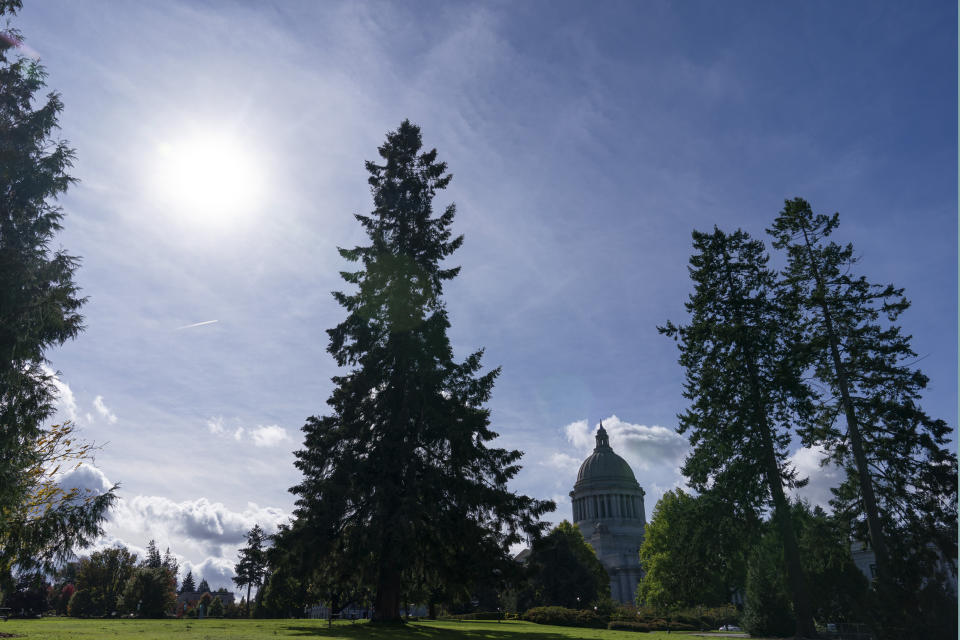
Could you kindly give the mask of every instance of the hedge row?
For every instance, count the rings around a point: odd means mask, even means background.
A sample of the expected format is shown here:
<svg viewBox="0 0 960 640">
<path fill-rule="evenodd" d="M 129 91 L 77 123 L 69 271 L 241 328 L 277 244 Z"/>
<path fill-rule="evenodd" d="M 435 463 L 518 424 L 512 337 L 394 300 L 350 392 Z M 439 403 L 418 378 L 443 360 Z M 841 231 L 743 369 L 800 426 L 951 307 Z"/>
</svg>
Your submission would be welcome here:
<svg viewBox="0 0 960 640">
<path fill-rule="evenodd" d="M 730 605 L 718 607 L 701 607 L 691 608 L 675 611 L 670 614 L 666 614 L 653 608 L 643 607 L 639 609 L 624 604 L 613 611 L 609 617 L 610 622 L 621 621 L 651 624 L 658 620 L 665 620 L 692 625 L 697 628 L 716 629 L 723 625 L 738 623 L 739 614 L 734 606 Z"/>
<path fill-rule="evenodd" d="M 606 617 L 602 616 L 591 610 L 575 610 L 557 606 L 531 608 L 523 614 L 523 619 L 532 622 L 539 624 L 565 626 L 597 628 L 605 628 L 607 623 Z"/>
</svg>

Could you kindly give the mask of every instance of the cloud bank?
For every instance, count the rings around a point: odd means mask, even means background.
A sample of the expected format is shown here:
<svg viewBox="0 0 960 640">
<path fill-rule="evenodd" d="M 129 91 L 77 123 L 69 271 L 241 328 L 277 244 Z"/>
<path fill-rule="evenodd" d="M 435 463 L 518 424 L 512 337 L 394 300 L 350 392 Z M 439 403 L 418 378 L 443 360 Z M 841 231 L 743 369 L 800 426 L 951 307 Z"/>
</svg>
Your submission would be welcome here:
<svg viewBox="0 0 960 640">
<path fill-rule="evenodd" d="M 155 540 L 161 550 L 169 548 L 181 565 L 181 578 L 190 569 L 196 578 L 205 577 L 214 589 L 222 586 L 232 590 L 233 569 L 239 548 L 244 545 L 246 533 L 257 523 L 269 534 L 275 533 L 279 525 L 288 520 L 288 514 L 276 507 L 262 507 L 250 501 L 241 511 L 203 497 L 190 500 L 175 501 L 162 496 L 138 495 L 129 498 L 121 495 L 112 509 L 105 524 L 105 535 L 89 549 L 77 551 L 82 554 L 109 547 L 125 547 L 142 557 L 148 540 Z M 101 470 L 88 462 L 60 476 L 59 485 L 65 489 L 75 488 L 95 493 L 106 492 L 113 484 Z"/>
<path fill-rule="evenodd" d="M 614 415 L 601 421 L 610 438 L 611 447 L 635 466 L 645 471 L 660 467 L 676 468 L 681 462 L 689 447 L 685 439 L 674 431 L 661 426 L 649 426 L 626 422 Z M 567 424 L 563 429 L 568 442 L 581 452 L 586 453 L 595 447 L 595 433 L 599 427 L 599 423 L 591 430 L 586 419 Z"/>
</svg>

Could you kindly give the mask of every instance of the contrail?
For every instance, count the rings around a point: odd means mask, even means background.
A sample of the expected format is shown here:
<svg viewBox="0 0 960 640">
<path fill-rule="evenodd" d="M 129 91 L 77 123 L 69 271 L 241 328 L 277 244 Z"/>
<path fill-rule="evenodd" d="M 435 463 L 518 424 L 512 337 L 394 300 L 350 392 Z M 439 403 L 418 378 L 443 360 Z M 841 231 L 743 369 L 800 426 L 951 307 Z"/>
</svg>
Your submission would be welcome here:
<svg viewBox="0 0 960 640">
<path fill-rule="evenodd" d="M 204 321 L 186 325 L 177 328 L 176 330 L 180 330 L 207 325 L 218 322 L 218 320 L 210 320 L 208 321 Z"/>
</svg>

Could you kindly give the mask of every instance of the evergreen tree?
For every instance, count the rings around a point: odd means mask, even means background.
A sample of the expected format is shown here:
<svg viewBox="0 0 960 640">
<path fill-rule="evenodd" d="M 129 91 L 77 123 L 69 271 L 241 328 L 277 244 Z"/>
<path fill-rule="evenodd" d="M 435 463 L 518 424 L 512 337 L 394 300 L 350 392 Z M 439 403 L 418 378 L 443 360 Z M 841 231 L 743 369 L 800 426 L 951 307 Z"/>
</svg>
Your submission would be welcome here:
<svg viewBox="0 0 960 640">
<path fill-rule="evenodd" d="M 211 591 L 208 583 L 205 578 L 201 580 L 197 589 L 198 593 L 208 593 Z"/>
<path fill-rule="evenodd" d="M 742 623 L 747 632 L 753 637 L 770 636 L 783 637 L 793 635 L 796 628 L 796 621 L 791 610 L 789 597 L 785 588 L 781 568 L 783 564 L 783 546 L 775 531 L 768 531 L 752 549 L 748 563 Z M 799 637 L 810 637 L 803 634 L 798 634 Z"/>
<path fill-rule="evenodd" d="M 798 322 L 793 301 L 778 296 L 776 274 L 769 269 L 763 244 L 741 230 L 729 235 L 716 228 L 712 233 L 693 232 L 695 253 L 690 260 L 690 273 L 696 287 L 686 307 L 690 315 L 690 325 L 678 327 L 670 323 L 660 331 L 679 340 L 680 364 L 687 370 L 684 395 L 692 404 L 680 417 L 679 433 L 688 433 L 692 449 L 682 469 L 696 491 L 713 490 L 727 496 L 748 512 L 771 507 L 783 542 L 784 560 L 800 636 L 815 636 L 809 598 L 785 489 L 801 485 L 786 461 L 791 435 L 790 427 L 808 413 L 809 395 L 803 384 L 796 354 Z"/>
<path fill-rule="evenodd" d="M 159 568 L 163 567 L 163 560 L 156 545 L 155 540 L 151 539 L 148 543 L 145 557 L 141 566 L 152 568 Z"/>
<path fill-rule="evenodd" d="M 192 570 L 188 570 L 188 572 L 181 584 L 180 593 L 192 592 L 196 591 L 196 585 L 194 579 L 192 575 Z"/>
<path fill-rule="evenodd" d="M 179 563 L 170 551 L 169 547 L 167 547 L 162 559 L 161 565 L 170 575 L 174 577 L 174 581 L 176 582 L 176 577 L 179 573 Z"/>
<path fill-rule="evenodd" d="M 69 435 L 70 425 L 43 426 L 54 411 L 55 388 L 46 358 L 47 350 L 77 336 L 83 327 L 79 310 L 84 301 L 73 279 L 79 259 L 50 246 L 61 227 L 63 213 L 55 201 L 75 180 L 67 173 L 75 154 L 67 143 L 55 137 L 63 104 L 56 92 L 41 96 L 46 74 L 37 61 L 19 55 L 20 33 L 6 28 L 0 36 L 0 426 L 0 585 L 9 585 L 13 565 L 24 571 L 42 564 L 48 571 L 76 547 L 84 546 L 101 533 L 100 524 L 115 496 L 113 490 L 98 496 L 78 497 L 77 493 L 63 492 L 52 477 L 50 459 L 70 460 L 76 457 Z M 0 15 L 15 13 L 20 7 L 19 0 L 0 1 Z"/>
<path fill-rule="evenodd" d="M 935 576 L 946 560 L 957 566 L 957 458 L 949 439 L 952 429 L 942 420 L 930 418 L 920 407 L 920 396 L 929 379 L 912 366 L 916 358 L 909 339 L 894 322 L 910 307 L 901 290 L 891 285 L 877 285 L 856 274 L 857 261 L 852 244 L 842 246 L 828 240 L 839 224 L 839 215 L 815 215 L 806 200 L 788 200 L 770 230 L 776 248 L 787 250 L 789 261 L 783 272 L 784 281 L 802 305 L 813 373 L 824 389 L 817 397 L 816 418 L 801 431 L 806 444 L 823 446 L 832 461 L 848 471 L 845 483 L 835 491 L 833 504 L 839 516 L 855 521 L 858 538 L 871 541 L 884 598 L 883 610 L 887 613 L 909 601 L 923 583 L 953 580 L 956 574 Z M 894 621 L 895 625 L 916 628 L 916 622 Z M 905 612 L 922 610 L 907 604 Z"/>
<path fill-rule="evenodd" d="M 264 545 L 267 539 L 265 532 L 257 524 L 247 533 L 247 546 L 241 550 L 238 562 L 235 566 L 235 576 L 232 581 L 239 587 L 247 586 L 247 600 L 249 603 L 251 587 L 256 586 L 259 592 L 268 571 L 268 564 L 267 551 Z"/>
<path fill-rule="evenodd" d="M 304 448 L 295 455 L 304 480 L 290 490 L 298 496 L 294 530 L 307 537 L 302 546 L 313 567 L 344 565 L 375 589 L 375 620 L 400 621 L 400 596 L 406 583 L 411 588 L 481 550 L 501 549 L 543 530 L 537 518 L 554 505 L 509 492 L 506 482 L 518 473 L 521 452 L 487 447 L 497 434 L 489 428 L 489 412 L 484 407 L 499 369 L 479 376 L 481 352 L 474 353 L 461 363 L 455 362 L 447 333 L 449 322 L 442 296 L 443 283 L 455 277 L 460 268 L 441 269 L 441 263 L 461 245 L 463 236 L 452 238 L 453 204 L 435 218 L 432 199 L 451 179 L 435 150 L 422 152 L 420 129 L 405 120 L 378 150 L 383 163 L 366 162 L 374 204 L 372 215 L 356 215 L 371 243 L 339 252 L 344 259 L 361 264 L 361 270 L 341 273 L 347 283 L 358 287 L 354 293 L 334 292 L 348 318 L 330 331 L 329 351 L 345 373 L 335 377 L 329 415 L 309 418 L 304 427 Z M 479 558 L 462 577 L 465 581 L 484 567 Z"/>
</svg>

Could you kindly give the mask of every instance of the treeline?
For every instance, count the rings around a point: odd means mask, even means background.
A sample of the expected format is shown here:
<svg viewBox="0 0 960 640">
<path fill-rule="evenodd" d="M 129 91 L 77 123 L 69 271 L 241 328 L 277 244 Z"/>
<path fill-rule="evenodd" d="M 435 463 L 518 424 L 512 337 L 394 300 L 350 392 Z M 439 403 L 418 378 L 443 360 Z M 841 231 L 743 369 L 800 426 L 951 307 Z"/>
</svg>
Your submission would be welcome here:
<svg viewBox="0 0 960 640">
<path fill-rule="evenodd" d="M 681 469 L 698 498 L 671 491 L 658 504 L 641 552 L 646 575 L 638 594 L 642 602 L 663 608 L 729 601 L 736 594 L 744 599 L 744 622 L 752 633 L 815 636 L 815 622 L 868 622 L 877 638 L 956 638 L 957 504 L 957 460 L 948 423 L 928 416 L 919 405 L 928 380 L 915 366 L 918 358 L 896 320 L 910 306 L 901 288 L 873 283 L 859 273 L 859 260 L 851 244 L 840 245 L 829 239 L 839 224 L 839 215 L 815 215 L 807 202 L 798 198 L 788 201 L 767 232 L 785 265 L 773 270 L 765 244 L 743 231 L 694 232 L 689 271 L 695 288 L 686 305 L 689 317 L 686 325 L 667 324 L 659 330 L 677 341 L 686 377 L 684 392 L 690 407 L 680 415 L 679 433 L 687 434 L 693 448 Z M 789 453 L 798 443 L 821 452 L 842 474 L 832 492 L 831 513 L 789 501 L 788 492 L 806 484 L 789 462 Z M 867 543 L 875 556 L 871 583 L 861 579 L 851 560 L 850 545 Z"/>
<path fill-rule="evenodd" d="M 204 578 L 198 584 L 189 570 L 178 590 L 177 583 L 179 564 L 168 548 L 162 556 L 152 539 L 148 544 L 145 557 L 141 560 L 126 548 L 107 548 L 64 565 L 48 574 L 40 572 L 22 572 L 16 579 L 15 588 L 6 593 L 3 603 L 15 615 L 34 615 L 51 613 L 76 617 L 106 617 L 124 615 L 151 618 L 161 618 L 173 615 L 197 616 L 197 605 L 202 604 L 204 613 L 214 617 L 239 617 L 246 603 L 234 604 L 231 598 L 222 598 L 227 592 L 223 587 L 213 592 Z M 177 593 L 199 594 L 199 598 L 187 600 L 177 609 Z"/>
</svg>

